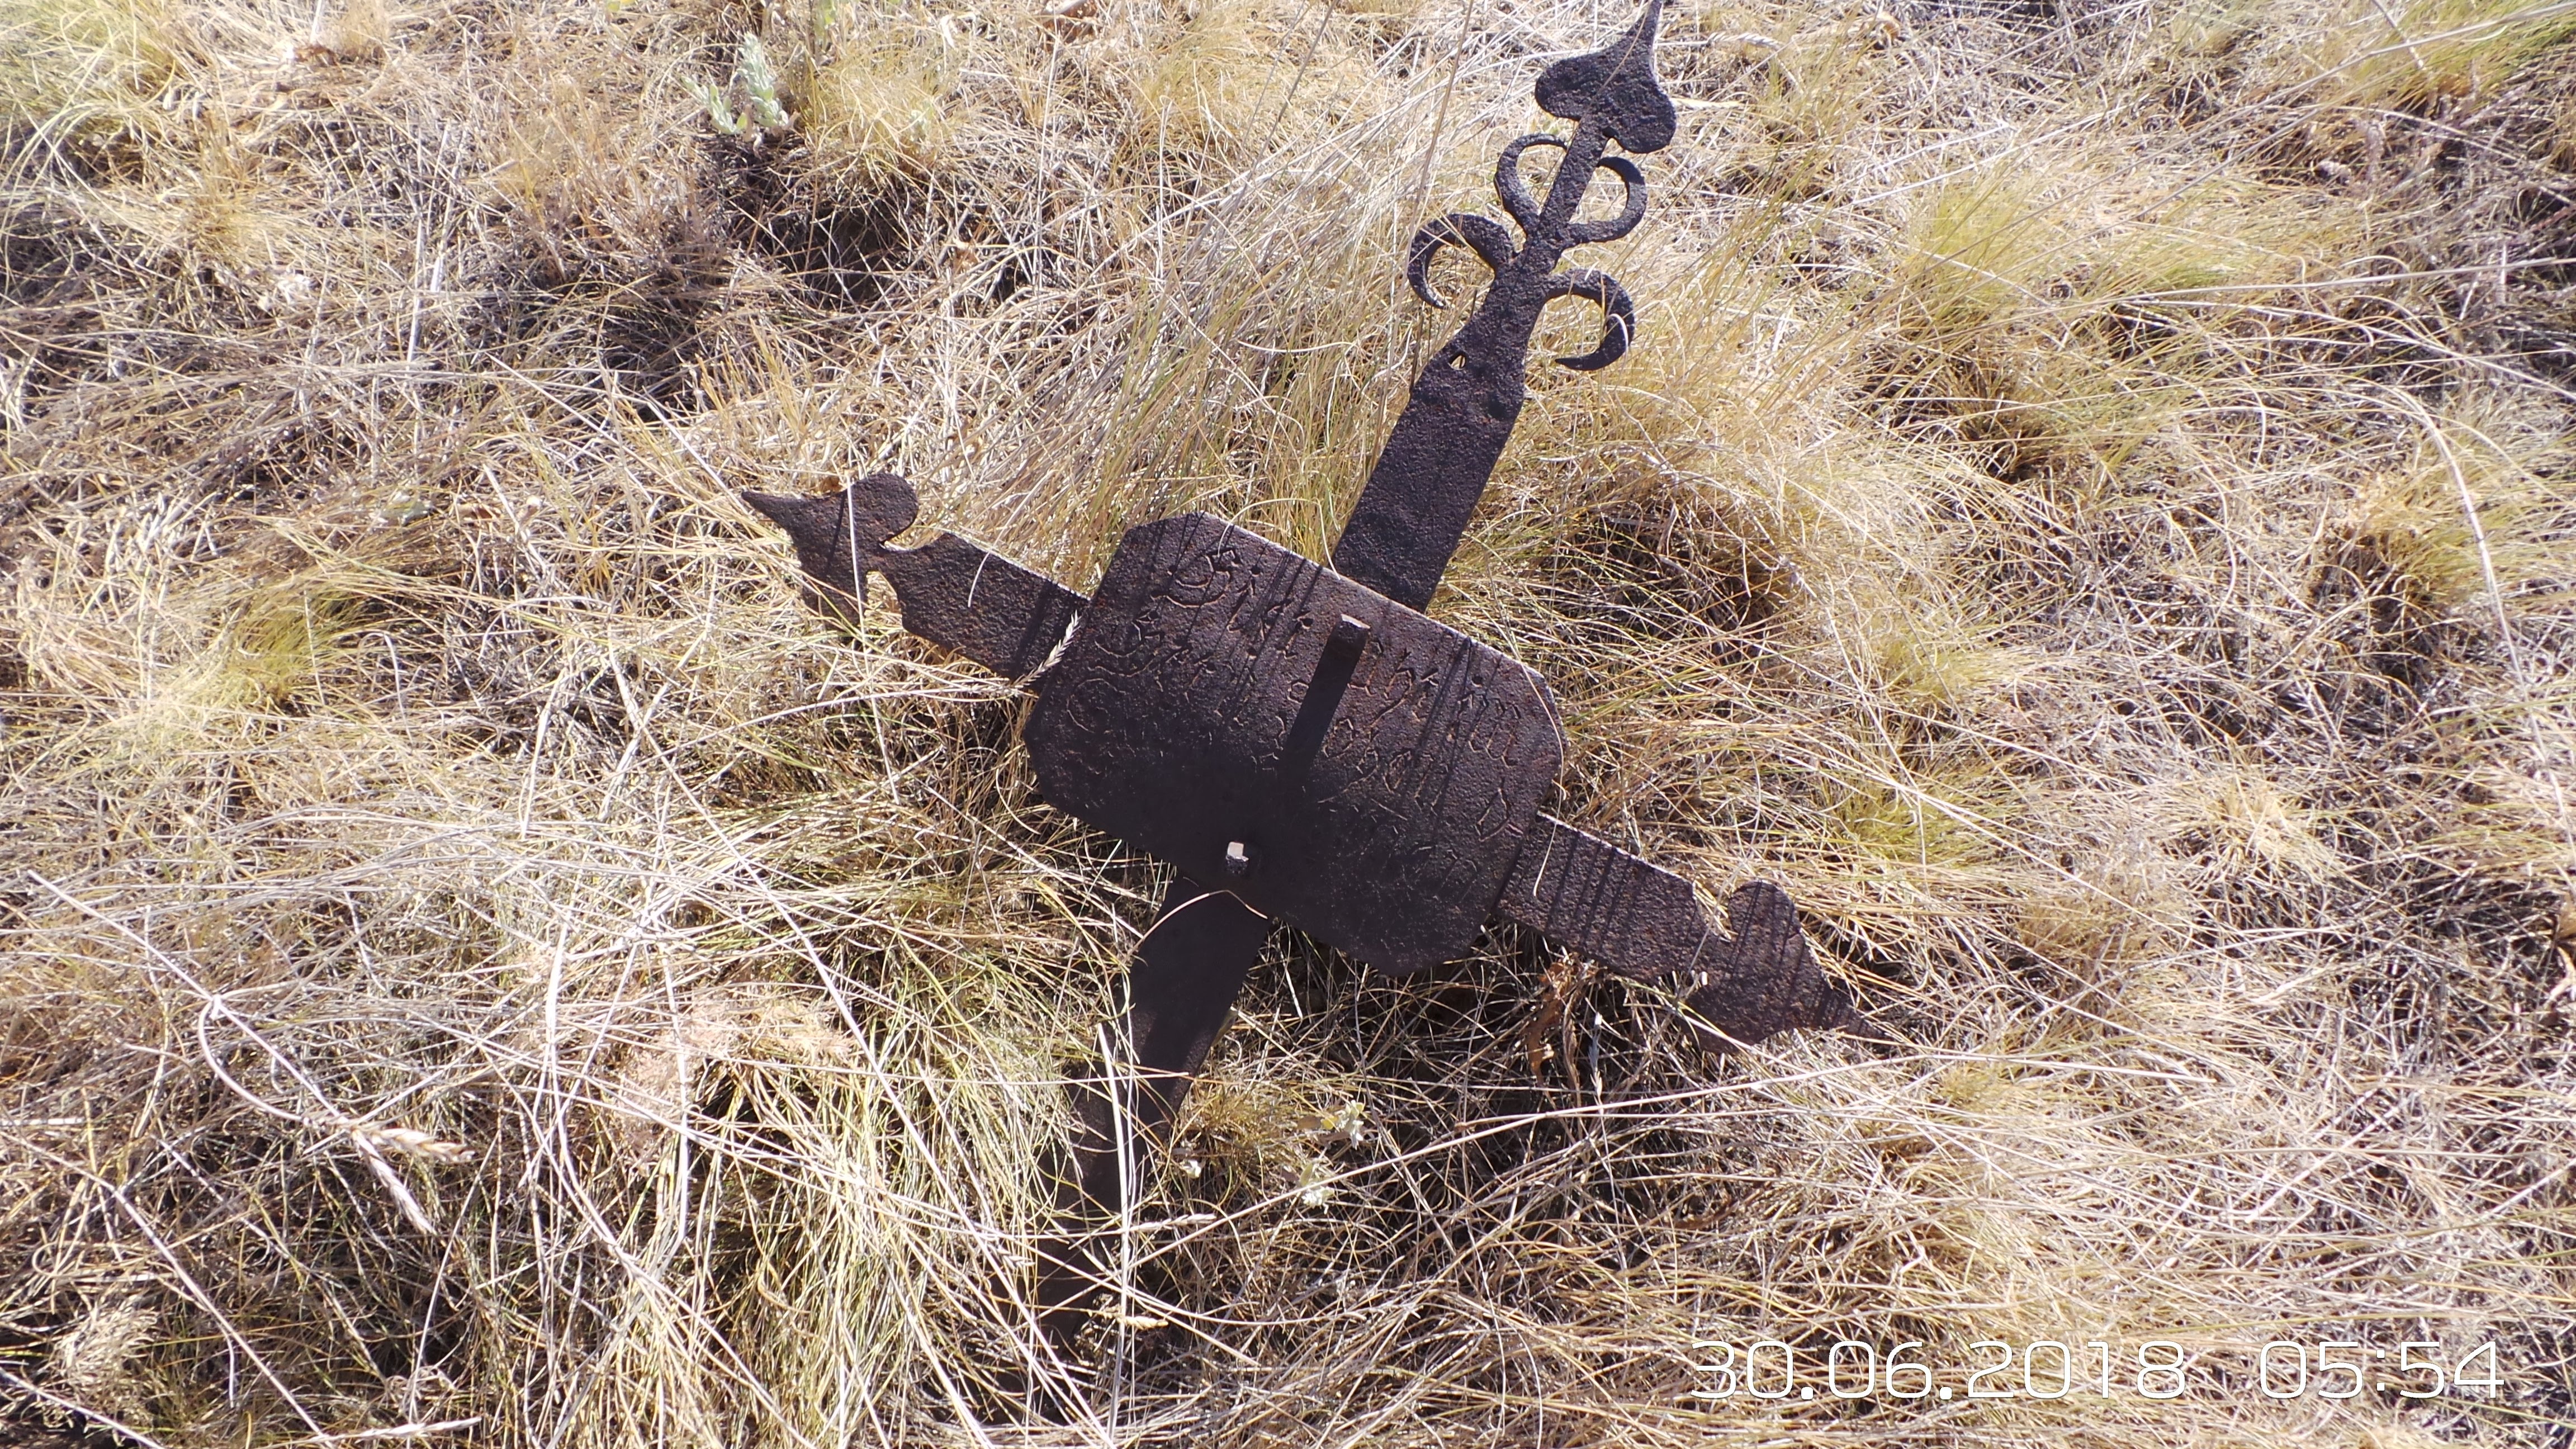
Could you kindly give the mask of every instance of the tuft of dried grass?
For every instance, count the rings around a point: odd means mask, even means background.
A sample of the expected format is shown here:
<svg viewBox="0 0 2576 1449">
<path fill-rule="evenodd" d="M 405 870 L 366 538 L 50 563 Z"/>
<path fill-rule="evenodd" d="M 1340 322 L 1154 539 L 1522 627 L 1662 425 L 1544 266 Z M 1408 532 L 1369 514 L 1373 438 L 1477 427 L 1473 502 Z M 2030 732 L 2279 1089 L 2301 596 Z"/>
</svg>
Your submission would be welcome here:
<svg viewBox="0 0 2576 1449">
<path fill-rule="evenodd" d="M 1864 15 L 1728 0 L 1671 19 L 1660 54 L 1685 118 L 1640 231 L 1594 258 L 1641 300 L 1639 348 L 1599 376 L 1546 369 L 1435 611 L 1544 671 L 1575 743 L 1557 809 L 1723 888 L 1757 873 L 1789 884 L 1819 946 L 1905 1046 L 1781 1039 L 1715 1068 L 1690 1060 L 1666 1003 L 1499 931 L 1454 969 L 1392 984 L 1291 936 L 1277 942 L 1119 1246 L 1128 1288 L 1070 1359 L 1037 1334 L 1028 1295 L 1050 1156 L 1158 883 L 1153 868 L 1040 806 L 1014 748 L 1014 693 L 869 616 L 849 639 L 798 606 L 785 553 L 733 499 L 897 466 L 924 485 L 928 517 L 1086 585 L 1124 527 L 1198 506 L 1320 555 L 1444 318 L 1404 299 L 1399 246 L 1423 216 L 1476 205 L 1539 64 L 1626 25 L 1620 6 L 572 3 L 0 0 L 0 457 L 0 771 L 0 1439 L 84 1430 L 145 1443 L 2081 1443 L 2558 1443 L 2576 1410 L 2570 1032 L 2576 989 L 2570 85 L 2570 8 L 2531 0 L 2262 0 L 2214 6 L 1920 4 Z M 1705 1366 L 1754 1340 L 1909 1351 L 1962 1395 L 1988 1341 L 2183 1345 L 2185 1396 L 1756 1398 Z M 2499 1384 L 2439 1396 L 2267 1397 L 2265 1343 L 2495 1344 Z M 1587 346 L 1572 308 L 1542 341 Z"/>
</svg>

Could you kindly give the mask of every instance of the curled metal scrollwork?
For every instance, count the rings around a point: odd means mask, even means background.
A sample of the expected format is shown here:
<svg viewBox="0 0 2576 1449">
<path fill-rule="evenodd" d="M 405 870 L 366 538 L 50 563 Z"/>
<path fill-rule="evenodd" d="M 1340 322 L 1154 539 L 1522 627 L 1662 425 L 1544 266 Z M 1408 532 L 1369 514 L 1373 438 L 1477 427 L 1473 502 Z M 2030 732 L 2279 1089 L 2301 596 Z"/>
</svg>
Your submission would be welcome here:
<svg viewBox="0 0 2576 1449">
<path fill-rule="evenodd" d="M 1442 247 L 1456 245 L 1472 251 L 1499 279 L 1531 250 L 1527 242 L 1516 247 L 1503 225 L 1485 216 L 1453 212 L 1419 228 L 1410 243 L 1406 276 L 1416 296 L 1434 308 L 1448 305 L 1429 286 L 1429 266 Z M 1540 301 L 1576 296 L 1596 301 L 1605 312 L 1602 342 L 1589 353 L 1555 360 L 1572 370 L 1597 370 L 1623 357 L 1634 335 L 1634 305 L 1617 281 L 1592 269 L 1578 268 L 1562 273 L 1544 272 Z M 1549 250 L 1559 253 L 1570 246 L 1614 241 L 1627 235 L 1643 220 L 1648 194 L 1641 168 L 1627 156 L 1596 156 L 1592 169 L 1609 172 L 1623 184 L 1623 208 L 1617 216 L 1596 220 L 1565 220 L 1553 226 Z M 1531 194 L 1520 170 L 1520 158 L 1530 146 L 1570 148 L 1568 139 L 1544 133 L 1519 136 L 1503 150 L 1496 167 L 1494 185 L 1501 202 L 1529 241 L 1549 223 L 1544 205 Z"/>
<path fill-rule="evenodd" d="M 1612 277 L 1586 268 L 1557 269 L 1567 249 L 1626 237 L 1644 218 L 1648 187 L 1634 156 L 1666 146 L 1676 130 L 1676 113 L 1653 71 L 1652 48 L 1661 9 L 1657 0 L 1628 32 L 1603 49 L 1555 62 L 1540 75 L 1535 95 L 1546 112 L 1577 123 L 1571 136 L 1532 132 L 1506 144 L 1494 167 L 1494 189 L 1519 238 L 1500 220 L 1464 212 L 1442 216 L 1421 227 L 1410 241 L 1405 275 L 1415 294 L 1433 307 L 1446 305 L 1430 283 L 1431 264 L 1445 246 L 1471 250 L 1493 274 L 1491 286 L 1457 333 L 1428 360 L 1334 551 L 1335 569 L 1413 608 L 1424 607 L 1463 531 L 1525 399 L 1524 360 L 1543 307 L 1558 298 L 1581 298 L 1601 308 L 1603 332 L 1592 350 L 1555 361 L 1578 372 L 1603 368 L 1622 358 L 1634 340 L 1637 314 L 1627 291 Z M 1613 216 L 1578 220 L 1583 198 L 1604 171 L 1621 185 L 1621 209 Z M 1521 167 L 1534 146 L 1564 153 L 1543 197 L 1534 193 Z"/>
</svg>

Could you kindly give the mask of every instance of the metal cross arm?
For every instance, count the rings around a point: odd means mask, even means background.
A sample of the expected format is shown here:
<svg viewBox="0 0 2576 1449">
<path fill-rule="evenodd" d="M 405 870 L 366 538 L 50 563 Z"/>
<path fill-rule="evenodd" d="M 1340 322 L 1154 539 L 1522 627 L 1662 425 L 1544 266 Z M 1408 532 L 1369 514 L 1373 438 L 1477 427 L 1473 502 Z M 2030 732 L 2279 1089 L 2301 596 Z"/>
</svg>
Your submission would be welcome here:
<svg viewBox="0 0 2576 1449">
<path fill-rule="evenodd" d="M 1583 371 L 1610 365 L 1630 346 L 1635 310 L 1617 281 L 1588 269 L 1557 270 L 1568 248 L 1626 235 L 1645 213 L 1645 180 L 1632 155 L 1660 149 L 1674 134 L 1674 114 L 1651 65 L 1657 1 L 1610 47 L 1548 66 L 1536 85 L 1542 108 L 1576 124 L 1571 138 L 1529 134 L 1505 147 L 1494 185 L 1521 238 L 1484 216 L 1446 215 L 1414 236 L 1406 274 L 1429 302 L 1428 261 L 1444 245 L 1470 248 L 1495 274 L 1481 304 L 1421 371 L 1326 567 L 1202 512 L 1166 518 L 1127 531 L 1089 598 L 949 533 L 915 549 L 891 546 L 919 512 L 911 486 L 884 472 L 822 497 L 744 496 L 789 535 L 816 601 L 854 619 L 873 571 L 892 584 L 906 628 L 1035 690 L 1023 736 L 1045 801 L 1177 868 L 1130 977 L 1127 1050 L 1141 1088 L 1119 1107 L 1095 1103 L 1076 1176 L 1090 1201 L 1113 1210 L 1125 1200 L 1128 1139 L 1154 1140 L 1170 1122 L 1273 922 L 1287 923 L 1396 977 L 1463 956 L 1492 917 L 1511 919 L 1634 980 L 1674 983 L 1712 1038 L 1752 1042 L 1786 1029 L 1860 1026 L 1846 996 L 1813 962 L 1786 893 L 1765 881 L 1735 891 L 1723 930 L 1709 921 L 1687 880 L 1541 811 L 1565 750 L 1556 706 L 1535 671 L 1423 614 L 1522 408 L 1524 356 L 1543 306 L 1561 296 L 1593 300 L 1605 317 L 1599 345 L 1560 364 Z M 1584 193 L 1601 170 L 1623 186 L 1623 210 L 1600 222 L 1575 219 Z M 1519 161 L 1535 145 L 1566 152 L 1543 200 L 1530 195 Z M 1086 1271 L 1073 1252 L 1057 1256 L 1050 1303 L 1064 1305 Z"/>
<path fill-rule="evenodd" d="M 1405 606 L 1208 514 L 1184 514 L 1129 531 L 1090 600 L 951 534 L 911 551 L 886 547 L 887 530 L 912 520 L 915 494 L 901 478 L 880 472 L 833 496 L 745 496 L 789 534 L 816 595 L 845 612 L 862 600 L 868 570 L 892 582 L 907 630 L 1017 679 L 1064 651 L 1033 683 L 1039 697 L 1023 732 L 1044 799 L 1248 905 L 1398 977 L 1462 956 L 1494 914 L 1516 921 L 1635 980 L 1680 982 L 1693 1013 L 1733 1040 L 1756 1041 L 1783 1029 L 1851 1024 L 1846 998 L 1812 963 L 1785 892 L 1765 881 L 1746 884 L 1730 899 L 1726 934 L 1711 927 L 1687 880 L 1538 809 L 1563 756 L 1553 700 L 1535 672 Z"/>
</svg>

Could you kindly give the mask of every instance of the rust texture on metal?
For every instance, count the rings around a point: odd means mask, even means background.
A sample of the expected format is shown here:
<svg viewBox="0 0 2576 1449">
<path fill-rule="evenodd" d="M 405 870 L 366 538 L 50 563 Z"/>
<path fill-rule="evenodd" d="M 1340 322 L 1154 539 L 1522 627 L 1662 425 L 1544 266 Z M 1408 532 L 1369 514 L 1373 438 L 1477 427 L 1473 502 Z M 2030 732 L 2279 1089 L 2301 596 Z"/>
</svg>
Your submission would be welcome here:
<svg viewBox="0 0 2576 1449">
<path fill-rule="evenodd" d="M 1732 1041 L 1753 1042 L 1786 1029 L 1845 1027 L 1858 1022 L 1845 994 L 1814 964 L 1787 893 L 1771 882 L 1754 881 L 1739 887 L 1727 904 L 1728 935 L 1712 929 L 1689 881 L 1554 817 L 1541 815 L 1496 906 L 1501 914 L 1634 980 L 1674 980 L 1695 1016 Z"/>
<path fill-rule="evenodd" d="M 1126 985 L 1130 1004 L 1109 1054 L 1124 1067 L 1083 1083 L 1076 1100 L 1079 1125 L 1060 1207 L 1070 1214 L 1089 1209 L 1114 1213 L 1130 1203 L 1142 1156 L 1135 1148 L 1161 1139 L 1202 1066 L 1268 933 L 1271 923 L 1228 891 L 1211 891 L 1180 875 L 1168 888 L 1160 916 L 1137 947 Z M 1104 1284 L 1082 1237 L 1057 1237 L 1040 1243 L 1038 1298 L 1050 1332 L 1063 1337 L 1077 1324 L 1076 1306 L 1088 1292 Z"/>
<path fill-rule="evenodd" d="M 1564 296 L 1591 299 L 1604 311 L 1604 332 L 1593 351 L 1557 361 L 1576 370 L 1597 370 L 1624 356 L 1634 331 L 1634 305 L 1615 279 L 1589 269 L 1556 270 L 1566 249 L 1623 237 L 1641 221 L 1646 207 L 1646 182 L 1636 162 L 1604 151 L 1613 142 L 1634 155 L 1661 149 L 1674 135 L 1675 113 L 1653 70 L 1652 51 L 1662 0 L 1653 0 L 1635 26 L 1610 47 L 1548 66 L 1537 83 L 1537 99 L 1546 112 L 1577 123 L 1571 139 L 1537 132 L 1507 144 L 1495 169 L 1494 188 L 1523 238 L 1516 248 L 1502 223 L 1472 214 L 1450 214 L 1423 227 L 1412 241 L 1406 275 L 1422 301 L 1441 306 L 1429 283 L 1428 263 L 1443 246 L 1463 246 L 1494 273 L 1484 299 L 1459 332 L 1432 356 L 1417 380 L 1331 556 L 1334 570 L 1407 606 L 1425 609 L 1463 533 L 1524 403 L 1524 356 L 1545 303 Z M 1594 222 L 1576 218 L 1597 171 L 1608 171 L 1625 187 L 1619 215 Z M 1543 202 L 1533 198 L 1521 174 L 1522 157 L 1533 146 L 1564 152 Z"/>
<path fill-rule="evenodd" d="M 1573 136 L 1525 135 L 1504 149 L 1495 185 L 1523 240 L 1489 218 L 1451 214 L 1421 229 L 1407 259 L 1407 277 L 1429 302 L 1429 259 L 1444 245 L 1470 248 L 1495 272 L 1482 305 L 1423 369 L 1326 568 L 1206 514 L 1184 514 L 1131 529 L 1089 599 L 949 533 L 911 550 L 890 546 L 918 515 L 912 487 L 880 472 L 831 497 L 744 496 L 791 537 L 815 602 L 855 622 L 870 571 L 887 576 L 909 630 L 1035 689 L 1023 737 L 1046 801 L 1177 868 L 1156 924 L 1139 948 L 1109 1070 L 1088 1097 L 1067 1188 L 1100 1209 L 1126 1202 L 1138 1155 L 1167 1129 L 1275 919 L 1397 975 L 1458 957 L 1498 914 L 1632 979 L 1673 983 L 1712 1043 L 1751 1042 L 1794 1027 L 1871 1030 L 1811 956 L 1787 894 L 1763 881 L 1736 890 L 1721 926 L 1709 920 L 1688 880 L 1539 811 L 1565 748 L 1551 696 L 1535 672 L 1423 614 L 1522 406 L 1524 354 L 1546 301 L 1579 295 L 1603 308 L 1602 342 L 1564 366 L 1606 367 L 1630 345 L 1635 311 L 1623 288 L 1598 272 L 1556 269 L 1566 248 L 1624 236 L 1644 214 L 1644 175 L 1628 156 L 1667 145 L 1675 116 L 1652 68 L 1659 0 L 1612 46 L 1548 66 L 1537 83 L 1542 108 L 1575 124 Z M 1079 1238 L 1046 1248 L 1039 1305 L 1059 1329 L 1096 1276 Z M 1533 146 L 1566 153 L 1543 202 L 1532 198 L 1519 164 Z M 1602 170 L 1624 187 L 1618 215 L 1577 220 L 1583 193 Z"/>
<path fill-rule="evenodd" d="M 1128 532 L 1062 657 L 1042 678 L 1024 736 L 1044 800 L 1392 975 L 1415 971 L 1463 956 L 1485 923 L 1561 762 L 1562 743 L 1546 688 L 1528 667 L 1295 554 L 1205 514 L 1182 514 Z"/>
<path fill-rule="evenodd" d="M 1046 662 L 1085 603 L 1081 595 L 947 532 L 916 549 L 892 549 L 887 540 L 910 527 L 919 510 L 915 492 L 905 480 L 891 473 L 876 473 L 836 495 L 797 497 L 746 492 L 743 499 L 788 533 L 817 606 L 854 622 L 869 570 L 884 573 L 896 592 L 905 630 L 964 656 L 1010 679 L 1027 678 Z"/>
</svg>

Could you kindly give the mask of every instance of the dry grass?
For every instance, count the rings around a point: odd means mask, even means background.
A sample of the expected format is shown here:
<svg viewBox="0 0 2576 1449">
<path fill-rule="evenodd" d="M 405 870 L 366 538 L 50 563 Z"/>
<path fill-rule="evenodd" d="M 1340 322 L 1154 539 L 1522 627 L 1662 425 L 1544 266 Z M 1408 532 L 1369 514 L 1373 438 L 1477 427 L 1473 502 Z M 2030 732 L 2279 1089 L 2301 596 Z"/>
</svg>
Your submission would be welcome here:
<svg viewBox="0 0 2576 1449">
<path fill-rule="evenodd" d="M 1044 1350 L 1024 1301 L 1046 1149 L 1157 881 L 1031 797 L 1010 690 L 870 620 L 854 645 L 799 608 L 783 547 L 731 498 L 897 465 L 924 485 L 926 516 L 1085 584 L 1123 527 L 1195 506 L 1321 552 L 1443 317 L 1401 296 L 1398 244 L 1426 212 L 1471 205 L 1543 56 L 1598 42 L 1624 6 L 835 0 L 827 9 L 666 0 L 0 0 L 0 406 L 7 599 L 0 634 L 0 1443 L 71 1427 L 140 1443 L 851 1444 L 2549 1444 L 2576 1418 L 2576 431 L 2576 6 L 2527 0 L 1915 4 L 1884 15 L 1732 3 L 1673 18 L 1662 55 L 1685 119 L 1643 230 L 1595 258 L 1641 299 L 1642 346 L 1603 375 L 1535 371 L 1533 401 L 1435 613 L 1520 651 L 1556 685 L 1574 741 L 1561 809 L 1723 887 L 1759 871 L 1791 886 L 1819 943 L 1909 1048 L 1795 1038 L 1701 1069 L 1653 992 L 1585 982 L 1507 933 L 1438 978 L 1394 986 L 1294 940 L 1264 962 L 1131 1239 L 1135 1294 L 1072 1363 Z M 2179 1341 L 2197 1356 L 2184 1398 L 1714 1400 L 1708 1340 L 1924 1346 L 1955 1388 L 1984 1340 Z M 2430 1400 L 2263 1396 L 2264 1342 L 2495 1343 L 2502 1384 Z M 1068 1381 L 1088 1408 L 1053 1422 L 1032 1407 Z M 1567 1026 L 1532 1034 L 1545 976 Z"/>
</svg>

